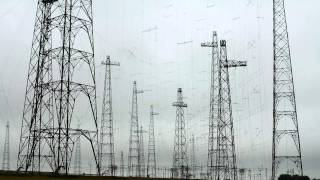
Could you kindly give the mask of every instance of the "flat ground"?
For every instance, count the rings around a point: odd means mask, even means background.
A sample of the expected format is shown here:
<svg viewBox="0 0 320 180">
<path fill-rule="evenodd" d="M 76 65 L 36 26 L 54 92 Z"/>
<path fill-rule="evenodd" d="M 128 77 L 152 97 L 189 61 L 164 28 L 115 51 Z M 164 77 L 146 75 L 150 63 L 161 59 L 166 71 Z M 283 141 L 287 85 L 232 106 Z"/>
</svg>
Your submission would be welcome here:
<svg viewBox="0 0 320 180">
<path fill-rule="evenodd" d="M 40 180 L 44 179 L 49 180 L 92 180 L 129 180 L 142 180 L 151 179 L 149 178 L 145 178 L 125 177 L 115 177 L 97 176 L 60 176 L 54 175 L 47 173 L 43 173 L 39 175 L 34 175 L 28 174 L 30 175 L 24 174 L 19 174 L 15 172 L 12 171 L 8 172 L 0 171 L 0 180 Z M 155 178 L 151 178 L 157 180 L 164 180 L 166 179 Z"/>
</svg>

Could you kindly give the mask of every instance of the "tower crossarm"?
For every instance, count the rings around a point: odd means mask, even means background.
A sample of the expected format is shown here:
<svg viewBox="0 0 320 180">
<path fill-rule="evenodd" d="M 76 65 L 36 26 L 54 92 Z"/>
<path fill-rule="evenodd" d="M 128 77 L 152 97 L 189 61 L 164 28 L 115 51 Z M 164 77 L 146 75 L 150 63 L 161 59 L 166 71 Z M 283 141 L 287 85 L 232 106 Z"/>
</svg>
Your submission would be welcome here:
<svg viewBox="0 0 320 180">
<path fill-rule="evenodd" d="M 120 63 L 119 62 L 115 62 L 111 61 L 112 62 L 106 62 L 102 61 L 101 64 L 104 65 L 111 65 L 120 66 Z"/>
<path fill-rule="evenodd" d="M 201 47 L 218 47 L 218 43 L 216 42 L 203 42 L 205 43 L 201 43 Z"/>
<path fill-rule="evenodd" d="M 156 112 L 152 112 L 151 115 L 158 115 L 160 114 Z"/>
<path fill-rule="evenodd" d="M 144 133 L 148 133 L 148 131 L 140 129 L 141 130 L 133 131 L 136 133 L 140 133 L 140 134 Z"/>
<path fill-rule="evenodd" d="M 42 2 L 46 4 L 50 3 L 51 4 L 59 0 L 42 0 Z"/>
<path fill-rule="evenodd" d="M 120 66 L 120 63 L 118 62 L 112 61 L 110 60 L 110 56 L 107 56 L 107 60 L 106 61 L 102 61 L 101 64 L 104 65 L 109 65 Z"/>
<path fill-rule="evenodd" d="M 144 90 L 136 90 L 136 94 L 141 94 L 145 92 Z"/>
<path fill-rule="evenodd" d="M 283 159 L 290 160 L 295 163 L 297 162 L 297 158 L 300 156 L 276 156 L 277 159 Z"/>
<path fill-rule="evenodd" d="M 178 107 L 187 107 L 187 104 L 182 102 L 175 102 L 171 105 Z"/>
<path fill-rule="evenodd" d="M 228 60 L 227 63 L 223 63 L 223 67 L 227 68 L 236 67 L 243 67 L 247 66 L 247 61 L 242 61 L 232 60 Z"/>
<path fill-rule="evenodd" d="M 217 32 L 215 31 L 213 31 L 213 37 L 214 37 L 212 42 L 205 42 L 201 43 L 201 47 L 207 47 L 218 48 L 218 41 L 215 40 L 215 37 L 217 37 Z"/>
</svg>

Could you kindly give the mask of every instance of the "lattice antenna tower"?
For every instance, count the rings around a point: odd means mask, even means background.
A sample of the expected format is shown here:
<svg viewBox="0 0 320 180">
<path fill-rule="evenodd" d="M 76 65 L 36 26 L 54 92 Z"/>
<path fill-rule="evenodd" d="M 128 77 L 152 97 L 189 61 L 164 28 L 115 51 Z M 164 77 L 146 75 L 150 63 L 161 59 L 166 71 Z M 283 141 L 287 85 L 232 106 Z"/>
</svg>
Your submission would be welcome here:
<svg viewBox="0 0 320 180">
<path fill-rule="evenodd" d="M 139 132 L 138 131 L 139 135 L 139 165 L 138 163 L 140 171 L 139 173 L 139 177 L 145 177 L 145 171 L 146 173 L 145 164 L 144 145 L 144 135 L 142 135 L 148 131 L 143 130 L 143 129 L 142 125 Z"/>
<path fill-rule="evenodd" d="M 72 128 L 73 113 L 80 99 L 88 99 L 88 108 L 91 112 L 92 118 L 88 119 L 88 126 L 91 130 L 81 130 L 81 134 L 88 140 L 92 150 L 98 174 L 100 173 L 99 156 L 98 126 L 97 121 L 96 92 L 94 49 L 92 0 L 81 0 L 77 1 L 69 0 L 38 0 L 38 5 L 34 30 L 26 89 L 17 164 L 18 171 L 27 171 L 32 172 L 49 171 L 67 174 L 69 173 L 73 147 L 78 135 L 76 128 Z"/>
<path fill-rule="evenodd" d="M 137 90 L 137 84 L 135 80 L 133 83 L 132 108 L 131 114 L 130 129 L 129 146 L 128 165 L 128 176 L 138 177 L 140 175 L 141 169 L 140 171 L 139 160 L 140 162 L 139 153 L 140 152 L 139 145 L 139 129 L 138 112 L 138 108 L 137 95 L 142 93 L 145 91 Z"/>
<path fill-rule="evenodd" d="M 234 132 L 232 110 L 232 106 L 230 86 L 229 75 L 229 68 L 234 67 L 246 66 L 247 63 L 244 61 L 240 61 L 228 60 L 227 53 L 227 48 L 225 40 L 221 40 L 220 43 L 219 73 L 219 85 L 218 108 L 217 139 L 217 155 L 215 169 L 216 169 L 215 176 L 216 180 L 224 179 L 237 180 L 237 175 L 236 156 L 235 147 Z"/>
<path fill-rule="evenodd" d="M 155 137 L 154 132 L 154 116 L 159 115 L 159 113 L 154 112 L 154 109 L 152 104 L 150 107 L 150 115 L 149 132 L 148 150 L 148 154 L 147 171 L 147 177 L 148 177 L 152 178 L 157 177 L 157 172 L 156 155 Z"/>
<path fill-rule="evenodd" d="M 112 62 L 110 59 L 110 56 L 107 56 L 106 62 L 102 62 L 103 65 L 105 65 L 105 71 L 104 90 L 103 99 L 102 112 L 102 116 L 100 134 L 100 159 L 101 171 L 102 175 L 116 176 L 115 175 L 116 170 L 115 159 L 114 146 L 113 123 L 112 98 L 111 74 L 111 66 L 120 66 L 120 63 L 116 62 Z"/>
<path fill-rule="evenodd" d="M 188 174 L 188 162 L 187 151 L 186 132 L 185 125 L 184 110 L 187 106 L 187 105 L 183 100 L 182 90 L 180 87 L 177 92 L 177 101 L 172 104 L 176 107 L 176 112 L 175 131 L 174 144 L 173 165 L 173 177 L 178 178 L 187 178 Z"/>
<path fill-rule="evenodd" d="M 194 135 L 192 135 L 191 142 L 191 168 L 192 176 L 195 180 L 196 176 L 196 162 L 195 147 L 195 140 Z"/>
<path fill-rule="evenodd" d="M 75 146 L 75 160 L 74 169 L 74 173 L 80 175 L 81 173 L 81 144 L 80 135 L 81 137 L 80 130 L 80 122 L 78 119 L 78 128 L 77 126 L 78 132 L 78 138 L 76 139 Z"/>
<path fill-rule="evenodd" d="M 6 128 L 5 141 L 3 155 L 2 170 L 8 171 L 9 169 L 10 171 L 10 143 L 9 139 L 10 135 L 9 126 L 9 121 L 7 121 Z"/>
<path fill-rule="evenodd" d="M 240 180 L 244 180 L 245 178 L 246 169 L 242 168 L 240 169 L 239 170 Z"/>
<path fill-rule="evenodd" d="M 291 58 L 286 16 L 285 5 L 285 0 L 273 0 L 273 40 L 274 50 L 273 93 L 273 134 L 272 157 L 272 180 L 275 180 L 280 173 L 285 173 L 289 169 L 294 169 L 298 175 L 303 175 L 301 152 L 300 137 L 299 130 L 296 107 L 296 101 Z M 287 148 L 281 145 L 291 146 L 292 144 L 291 151 L 283 150 Z M 284 167 L 286 163 L 288 166 Z"/>
<path fill-rule="evenodd" d="M 219 92 L 219 68 L 220 70 L 219 63 L 219 49 L 217 33 L 216 31 L 213 31 L 212 42 L 208 42 L 204 43 L 201 44 L 202 47 L 208 47 L 212 48 L 211 70 L 210 96 L 209 122 L 208 146 L 208 154 L 207 169 L 208 179 L 212 179 L 214 178 L 216 159 L 216 151 L 217 132 L 218 112 L 218 100 Z"/>
<path fill-rule="evenodd" d="M 120 176 L 123 177 L 124 177 L 125 172 L 124 157 L 123 151 L 121 151 L 120 164 Z"/>
</svg>

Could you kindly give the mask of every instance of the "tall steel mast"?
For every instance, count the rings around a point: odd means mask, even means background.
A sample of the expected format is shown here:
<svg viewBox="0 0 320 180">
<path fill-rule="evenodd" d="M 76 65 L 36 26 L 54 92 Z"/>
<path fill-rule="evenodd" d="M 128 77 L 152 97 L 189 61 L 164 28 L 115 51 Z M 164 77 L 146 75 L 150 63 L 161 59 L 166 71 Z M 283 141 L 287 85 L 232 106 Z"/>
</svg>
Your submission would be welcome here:
<svg viewBox="0 0 320 180">
<path fill-rule="evenodd" d="M 273 133 L 272 156 L 272 180 L 276 180 L 279 173 L 285 173 L 292 168 L 296 170 L 295 174 L 303 175 L 301 152 L 300 138 L 296 106 L 296 101 L 291 58 L 286 16 L 285 5 L 285 0 L 273 0 L 273 44 L 274 48 L 273 50 L 274 54 L 273 79 Z M 283 150 L 286 148 L 283 146 L 291 144 L 285 141 L 292 138 L 291 146 L 292 145 L 291 151 Z M 291 163 L 291 166 L 283 167 L 284 164 Z"/>
<path fill-rule="evenodd" d="M 155 143 L 154 126 L 154 116 L 160 114 L 155 112 L 154 113 L 154 109 L 152 104 L 150 107 L 150 115 L 149 132 L 148 150 L 148 154 L 147 171 L 147 177 L 149 177 L 153 178 L 157 177 L 157 173 L 156 158 L 156 150 Z"/>
<path fill-rule="evenodd" d="M 98 174 L 100 173 L 99 156 L 98 126 L 97 121 L 96 92 L 94 49 L 93 25 L 92 0 L 38 0 L 38 6 L 33 36 L 26 90 L 24 105 L 17 165 L 18 171 L 29 171 L 33 172 L 46 171 L 68 174 L 69 172 L 72 155 L 72 150 L 75 142 L 79 135 L 78 130 L 73 125 L 73 113 L 80 99 L 86 100 L 91 117 L 89 117 L 87 122 L 91 130 L 81 130 L 80 133 L 88 140 L 92 150 Z M 81 68 L 81 75 L 78 73 Z M 83 74 L 87 74 L 86 78 Z"/>
<path fill-rule="evenodd" d="M 103 65 L 105 65 L 105 72 L 104 89 L 102 111 L 102 115 L 100 131 L 100 159 L 101 171 L 102 175 L 116 176 L 115 175 L 116 168 L 115 161 L 114 145 L 113 124 L 113 120 L 112 101 L 112 97 L 111 74 L 111 66 L 120 66 L 120 63 L 116 62 L 112 62 L 110 59 L 110 56 L 107 56 L 106 62 L 102 62 Z"/>
<path fill-rule="evenodd" d="M 173 177 L 176 178 L 187 178 L 189 169 L 188 164 L 187 150 L 186 133 L 185 125 L 184 110 L 187 106 L 187 104 L 185 104 L 183 100 L 182 90 L 180 87 L 177 92 L 177 101 L 172 104 L 176 107 L 176 114 L 175 129 L 174 144 L 173 165 Z"/>
</svg>

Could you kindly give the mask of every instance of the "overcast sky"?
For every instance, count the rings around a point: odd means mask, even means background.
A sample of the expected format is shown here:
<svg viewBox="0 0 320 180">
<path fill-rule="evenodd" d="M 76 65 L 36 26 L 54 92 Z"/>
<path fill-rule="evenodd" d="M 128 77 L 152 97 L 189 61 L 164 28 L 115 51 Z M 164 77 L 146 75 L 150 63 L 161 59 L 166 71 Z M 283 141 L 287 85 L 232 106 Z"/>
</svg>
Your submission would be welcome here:
<svg viewBox="0 0 320 180">
<path fill-rule="evenodd" d="M 147 128 L 149 123 L 149 107 L 152 103 L 160 114 L 155 120 L 157 153 L 160 166 L 170 166 L 172 161 L 175 108 L 171 105 L 176 99 L 177 88 L 181 87 L 188 107 L 186 111 L 187 130 L 188 138 L 194 133 L 196 140 L 197 163 L 206 165 L 207 151 L 208 118 L 210 71 L 210 49 L 200 47 L 201 42 L 210 41 L 213 29 L 217 31 L 219 39 L 227 39 L 229 59 L 248 60 L 248 67 L 231 70 L 232 94 L 238 166 L 242 168 L 253 168 L 258 167 L 271 168 L 272 114 L 272 1 L 261 0 L 95 0 L 93 3 L 98 105 L 100 111 L 104 68 L 99 64 L 108 53 L 114 61 L 119 61 L 122 65 L 113 69 L 113 95 L 116 156 L 118 163 L 121 149 L 127 155 L 128 150 L 129 128 L 132 88 L 132 82 L 137 79 L 138 89 L 152 90 L 138 96 L 140 124 Z M 286 3 L 289 32 L 293 66 L 304 168 L 305 174 L 314 177 L 320 177 L 320 147 L 319 143 L 320 131 L 318 112 L 320 108 L 319 62 L 320 52 L 319 0 L 291 0 Z M 5 121 L 10 120 L 11 130 L 11 168 L 15 168 L 19 134 L 30 52 L 37 0 L 0 0 L 0 106 L 1 138 L 4 134 Z M 90 160 L 85 155 L 83 165 L 86 170 Z M 3 137 L 0 141 L 1 152 L 4 142 Z M 81 119 L 81 113 L 75 115 Z M 146 133 L 144 142 L 148 142 Z M 87 123 L 83 119 L 82 126 Z"/>
</svg>

